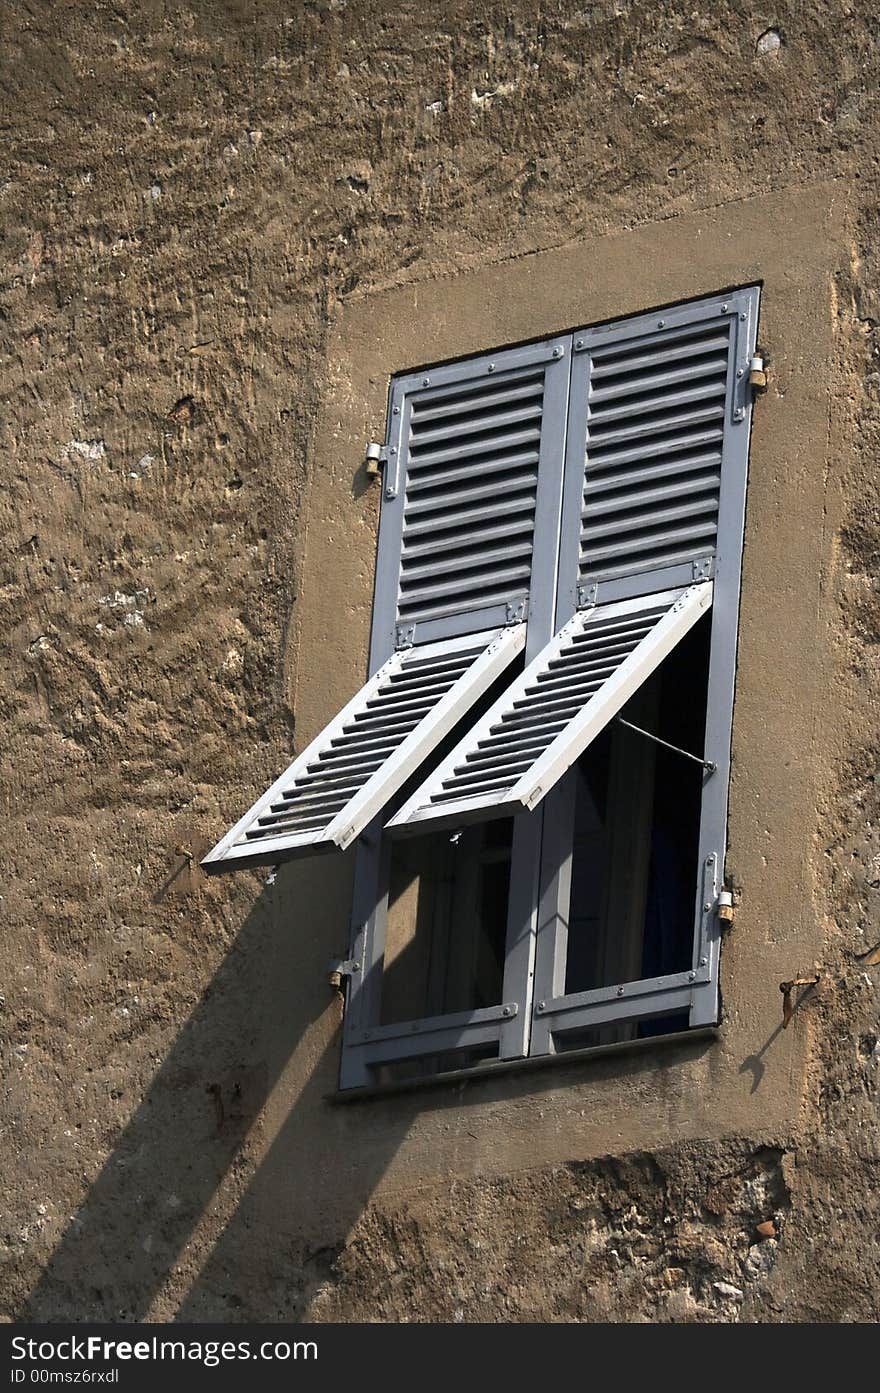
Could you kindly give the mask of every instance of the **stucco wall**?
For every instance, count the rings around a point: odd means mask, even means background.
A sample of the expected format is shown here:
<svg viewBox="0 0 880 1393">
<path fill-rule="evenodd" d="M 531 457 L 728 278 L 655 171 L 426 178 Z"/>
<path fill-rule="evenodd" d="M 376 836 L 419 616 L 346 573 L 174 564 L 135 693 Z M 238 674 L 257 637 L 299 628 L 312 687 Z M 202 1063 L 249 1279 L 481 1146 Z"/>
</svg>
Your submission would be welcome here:
<svg viewBox="0 0 880 1393">
<path fill-rule="evenodd" d="M 3 596 L 4 966 L 1 1290 L 8 1313 L 45 1318 L 461 1318 L 866 1319 L 878 1306 L 877 966 L 864 956 L 880 938 L 876 766 L 878 493 L 877 18 L 826 6 L 508 5 L 316 4 L 84 5 L 5 6 L 2 375 L 6 403 Z M 389 371 L 756 279 L 765 281 L 761 333 L 773 356 L 773 385 L 755 410 L 731 808 L 731 861 L 744 901 L 722 961 L 726 1016 L 720 1040 L 342 1107 L 331 1102 L 338 1057 L 338 1005 L 326 989 L 326 960 L 346 946 L 350 864 L 324 861 L 207 882 L 192 863 L 362 680 L 378 497 L 357 470 L 363 440 L 380 432 Z M 778 981 L 818 966 L 824 981 L 783 1034 Z"/>
</svg>

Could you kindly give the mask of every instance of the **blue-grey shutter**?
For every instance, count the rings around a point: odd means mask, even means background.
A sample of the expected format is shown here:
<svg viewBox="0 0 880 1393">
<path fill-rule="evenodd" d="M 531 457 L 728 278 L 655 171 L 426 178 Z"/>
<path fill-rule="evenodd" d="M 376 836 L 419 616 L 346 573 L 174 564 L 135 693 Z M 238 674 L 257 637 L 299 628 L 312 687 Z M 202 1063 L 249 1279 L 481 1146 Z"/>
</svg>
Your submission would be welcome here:
<svg viewBox="0 0 880 1393">
<path fill-rule="evenodd" d="M 719 523 L 724 466 L 748 403 L 749 292 L 737 292 L 575 333 L 574 340 L 571 406 L 562 537 L 560 603 L 556 622 L 562 622 L 583 602 L 600 603 L 712 576 L 719 545 Z M 732 541 L 741 548 L 741 525 Z"/>
<path fill-rule="evenodd" d="M 563 337 L 398 377 L 392 384 L 377 567 L 371 667 L 400 644 L 416 644 L 525 619 L 541 596 L 536 590 L 552 591 L 555 578 L 567 408 L 570 337 Z"/>
<path fill-rule="evenodd" d="M 685 305 L 674 310 L 574 333 L 555 637 L 539 653 L 530 652 L 531 665 L 388 823 L 397 832 L 497 816 L 537 804 L 613 715 L 669 650 L 668 636 L 677 643 L 712 600 L 711 575 L 719 574 L 725 641 L 734 650 L 743 530 L 748 431 L 748 365 L 757 314 L 757 292 L 748 290 Z M 605 645 L 606 626 L 621 642 Z"/>
<path fill-rule="evenodd" d="M 391 387 L 374 599 L 369 678 L 365 686 L 229 831 L 203 861 L 210 872 L 349 846 L 527 643 L 526 617 L 537 612 L 543 625 L 552 624 L 564 463 L 570 339 L 565 337 L 396 378 Z"/>
<path fill-rule="evenodd" d="M 759 289 L 747 287 L 650 314 L 575 332 L 556 623 L 562 627 L 589 613 L 599 622 L 621 602 L 646 606 L 671 587 L 712 588 L 710 651 L 704 749 L 707 768 L 703 778 L 694 906 L 693 956 L 689 970 L 565 996 L 565 933 L 559 930 L 569 914 L 565 874 L 547 877 L 533 969 L 537 1009 L 530 1049 L 539 1053 L 559 1047 L 557 1038 L 607 1023 L 685 1011 L 691 1027 L 718 1020 L 719 927 L 715 906 L 724 875 L 731 736 L 752 396 L 748 381 L 757 332 Z M 572 851 L 569 791 L 563 783 L 545 806 L 544 827 L 552 842 L 548 861 L 557 867 L 569 864 Z"/>
</svg>

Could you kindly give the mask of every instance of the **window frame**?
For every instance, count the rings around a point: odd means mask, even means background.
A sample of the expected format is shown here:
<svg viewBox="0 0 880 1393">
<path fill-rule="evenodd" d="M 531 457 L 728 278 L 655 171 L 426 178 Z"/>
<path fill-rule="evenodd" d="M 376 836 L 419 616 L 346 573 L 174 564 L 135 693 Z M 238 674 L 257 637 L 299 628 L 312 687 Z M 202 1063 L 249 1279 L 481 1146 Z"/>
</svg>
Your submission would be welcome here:
<svg viewBox="0 0 880 1393">
<path fill-rule="evenodd" d="M 348 981 L 339 1085 L 343 1090 L 371 1085 L 376 1066 L 497 1042 L 499 1061 L 552 1055 L 566 1038 L 595 1026 L 628 1022 L 687 1009 L 692 1029 L 718 1020 L 720 933 L 715 907 L 723 883 L 738 620 L 751 416 L 748 368 L 756 344 L 760 288 L 752 285 L 686 303 L 659 313 L 647 313 L 546 338 L 521 350 L 492 350 L 461 363 L 403 373 L 392 380 L 389 392 L 388 458 L 400 461 L 412 391 L 462 380 L 460 375 L 504 361 L 530 362 L 550 351 L 556 364 L 570 363 L 562 419 L 564 461 L 557 515 L 553 517 L 553 491 L 539 480 L 535 555 L 528 603 L 525 663 L 529 662 L 580 609 L 711 578 L 715 579 L 712 609 L 705 749 L 717 768 L 702 781 L 693 960 L 690 970 L 565 996 L 565 933 L 573 836 L 573 770 L 532 811 L 514 817 L 503 988 L 498 1006 L 380 1026 L 383 950 L 391 848 L 382 813 L 360 838 L 355 865 L 352 917 L 352 960 L 361 967 Z M 715 556 L 707 559 L 584 586 L 578 573 L 578 544 L 588 419 L 589 374 L 575 367 L 594 345 L 704 318 L 713 300 L 719 314 L 732 315 Z M 411 642 L 416 636 L 387 623 L 396 602 L 402 536 L 403 480 L 385 475 L 379 534 L 370 663 L 372 672 L 391 642 Z M 538 556 L 538 540 L 551 520 L 558 541 L 553 565 Z M 460 617 L 440 631 L 462 632 Z M 551 413 L 543 421 L 559 437 Z M 440 636 L 433 625 L 420 638 Z M 506 606 L 507 622 L 519 615 Z"/>
<path fill-rule="evenodd" d="M 716 549 L 712 564 L 699 573 L 714 578 L 704 752 L 716 769 L 703 778 L 698 856 L 698 882 L 694 894 L 695 932 L 691 967 L 685 972 L 627 982 L 567 997 L 560 987 L 565 971 L 564 919 L 567 913 L 566 878 L 572 852 L 572 785 L 552 790 L 545 820 L 547 842 L 542 877 L 540 921 L 543 929 L 535 950 L 535 1019 L 530 1054 L 555 1053 L 556 1039 L 588 1028 L 688 1009 L 690 1028 L 715 1023 L 719 1016 L 720 926 L 715 907 L 724 883 L 731 749 L 751 421 L 752 392 L 748 385 L 750 361 L 756 347 L 761 288 L 748 286 L 657 314 L 634 315 L 619 323 L 574 332 L 575 352 L 588 353 L 591 345 L 618 341 L 662 324 L 662 330 L 696 322 L 714 299 L 720 314 L 733 314 L 724 425 Z M 567 571 L 561 566 L 556 626 L 561 627 L 581 604 L 611 602 L 628 594 L 635 583 L 643 583 L 644 591 L 697 578 L 697 563 L 659 569 L 648 578 L 597 583 L 594 593 L 579 592 L 576 563 L 584 464 L 576 446 L 579 437 L 586 438 L 588 374 L 573 374 L 560 553 L 570 559 Z"/>
</svg>

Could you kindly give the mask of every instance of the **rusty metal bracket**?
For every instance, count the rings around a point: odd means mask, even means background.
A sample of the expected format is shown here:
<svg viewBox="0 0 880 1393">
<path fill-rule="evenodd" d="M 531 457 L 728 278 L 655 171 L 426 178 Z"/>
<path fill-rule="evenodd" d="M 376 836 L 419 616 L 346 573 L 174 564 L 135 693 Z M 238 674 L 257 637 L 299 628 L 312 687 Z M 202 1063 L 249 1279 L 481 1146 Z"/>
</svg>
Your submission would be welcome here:
<svg viewBox="0 0 880 1393">
<path fill-rule="evenodd" d="M 794 1014 L 795 1005 L 792 1001 L 792 992 L 799 987 L 812 987 L 818 984 L 822 975 L 817 973 L 814 977 L 792 979 L 778 984 L 783 997 L 783 1029 L 787 1028 Z"/>
</svg>

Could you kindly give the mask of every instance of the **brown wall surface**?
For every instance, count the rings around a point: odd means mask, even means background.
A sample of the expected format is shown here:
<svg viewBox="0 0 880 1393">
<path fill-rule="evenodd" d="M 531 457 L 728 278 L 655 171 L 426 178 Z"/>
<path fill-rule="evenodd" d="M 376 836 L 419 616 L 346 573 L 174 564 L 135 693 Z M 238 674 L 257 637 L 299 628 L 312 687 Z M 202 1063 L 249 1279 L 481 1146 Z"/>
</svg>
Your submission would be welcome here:
<svg viewBox="0 0 880 1393">
<path fill-rule="evenodd" d="M 2 520 L 3 907 L 0 1292 L 5 1316 L 41 1319 L 444 1319 L 867 1320 L 880 1314 L 880 1130 L 877 1123 L 880 852 L 876 840 L 880 510 L 874 460 L 880 436 L 878 21 L 876 6 L 557 4 L 259 3 L 119 4 L 3 3 L 0 366 L 4 406 Z M 196 861 L 362 681 L 366 655 L 378 495 L 357 467 L 365 439 L 379 438 L 391 371 L 762 279 L 761 339 L 771 351 L 772 384 L 754 412 L 728 862 L 744 897 L 721 961 L 725 1016 L 719 1038 L 341 1106 L 334 1101 L 340 1007 L 327 986 L 327 960 L 347 947 L 351 856 L 205 880 Z M 782 1033 L 779 981 L 819 969 L 823 978 Z"/>
</svg>

